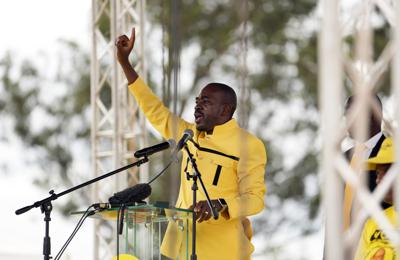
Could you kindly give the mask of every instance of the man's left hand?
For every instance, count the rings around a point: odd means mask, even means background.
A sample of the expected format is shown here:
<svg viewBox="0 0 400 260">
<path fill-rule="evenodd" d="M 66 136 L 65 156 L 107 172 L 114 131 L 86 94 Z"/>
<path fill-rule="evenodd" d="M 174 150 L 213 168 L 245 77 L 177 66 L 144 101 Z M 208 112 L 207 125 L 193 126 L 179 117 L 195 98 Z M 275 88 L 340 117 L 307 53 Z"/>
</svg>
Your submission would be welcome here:
<svg viewBox="0 0 400 260">
<path fill-rule="evenodd" d="M 212 211 L 208 204 L 206 200 L 205 200 L 197 202 L 196 207 L 191 206 L 189 209 L 194 211 L 196 215 L 196 219 L 199 223 L 209 220 L 212 216 Z M 222 207 L 218 200 L 211 200 L 211 202 L 214 206 L 218 213 L 222 208 Z"/>
</svg>

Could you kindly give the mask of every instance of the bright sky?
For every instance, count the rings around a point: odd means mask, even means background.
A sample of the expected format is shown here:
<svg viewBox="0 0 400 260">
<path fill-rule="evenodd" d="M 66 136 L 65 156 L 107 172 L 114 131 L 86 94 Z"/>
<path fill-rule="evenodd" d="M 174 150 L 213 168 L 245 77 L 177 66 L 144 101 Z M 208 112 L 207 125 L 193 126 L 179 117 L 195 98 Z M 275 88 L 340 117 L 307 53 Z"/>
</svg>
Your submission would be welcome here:
<svg viewBox="0 0 400 260">
<path fill-rule="evenodd" d="M 0 59 L 8 51 L 12 51 L 14 57 L 19 59 L 36 57 L 40 52 L 48 54 L 56 51 L 58 39 L 74 40 L 86 49 L 90 49 L 91 35 L 90 31 L 91 7 L 91 0 L 13 0 L 11 1 L 0 1 Z M 0 259 L 40 259 L 42 243 L 44 232 L 43 216 L 38 209 L 34 209 L 20 216 L 13 214 L 16 209 L 48 196 L 46 191 L 38 188 L 32 184 L 31 174 L 34 169 L 29 169 L 18 163 L 24 152 L 18 141 L 14 140 L 9 147 L 0 146 L 0 161 L 10 162 L 10 169 L 11 175 L 1 175 L 0 189 L 1 193 L 0 200 L 3 211 L 0 223 Z M 88 219 L 67 251 L 73 259 L 90 259 L 89 255 L 92 253 L 90 242 L 93 237 L 92 225 Z M 73 228 L 78 219 L 65 219 L 54 211 L 51 224 L 52 254 L 54 256 Z M 303 243 L 308 243 L 305 241 L 297 244 L 300 248 L 304 248 Z M 15 255 L 19 253 L 19 258 Z"/>
<path fill-rule="evenodd" d="M 62 38 L 77 41 L 81 45 L 88 49 L 90 45 L 90 15 L 91 1 L 87 0 L 15 0 L 11 1 L 0 1 L 0 59 L 8 51 L 12 51 L 14 57 L 19 59 L 36 57 L 40 52 L 48 53 L 56 50 L 57 40 Z M 2 179 L 0 183 L 2 212 L 0 224 L 0 259 L 42 259 L 42 244 L 44 233 L 44 225 L 43 216 L 37 208 L 19 216 L 13 214 L 16 209 L 30 204 L 47 196 L 46 192 L 31 183 L 35 170 L 22 165 L 19 162 L 24 154 L 24 150 L 17 140 L 10 136 L 11 143 L 5 145 L 1 142 L 0 153 L 0 161 L 7 162 L 9 174 L 0 173 Z M 89 259 L 93 251 L 91 243 L 93 236 L 93 221 L 87 220 L 64 255 L 68 255 L 73 259 Z M 54 257 L 73 229 L 78 220 L 71 218 L 67 219 L 53 210 L 50 231 L 52 246 L 52 254 Z M 9 129 L 4 129 L 8 135 L 12 135 Z"/>
<path fill-rule="evenodd" d="M 0 1 L 0 32 L 1 36 L 0 45 L 0 58 L 8 50 L 12 50 L 18 53 L 18 56 L 31 56 L 35 54 L 40 50 L 43 51 L 51 49 L 56 45 L 58 39 L 62 38 L 77 41 L 82 45 L 86 47 L 90 47 L 90 36 L 91 0 L 38 0 L 34 1 L 28 0 L 14 0 L 12 1 Z"/>
</svg>

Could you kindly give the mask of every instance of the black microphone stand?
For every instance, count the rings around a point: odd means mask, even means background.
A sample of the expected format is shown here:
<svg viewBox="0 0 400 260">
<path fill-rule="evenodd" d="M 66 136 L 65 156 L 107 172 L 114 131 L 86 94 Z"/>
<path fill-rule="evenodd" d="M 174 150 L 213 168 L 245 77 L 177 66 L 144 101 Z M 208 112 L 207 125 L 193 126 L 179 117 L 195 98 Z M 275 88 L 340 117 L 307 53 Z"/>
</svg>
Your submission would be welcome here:
<svg viewBox="0 0 400 260">
<path fill-rule="evenodd" d="M 206 199 L 210 209 L 211 209 L 212 213 L 214 219 L 218 219 L 218 213 L 217 211 L 211 202 L 211 201 L 205 186 L 202 180 L 201 175 L 199 171 L 196 163 L 196 159 L 194 159 L 188 148 L 187 144 L 185 144 L 184 147 L 187 154 L 192 165 L 193 171 L 193 175 L 191 175 L 187 172 L 186 172 L 188 181 L 190 179 L 194 180 L 193 181 L 192 187 L 193 195 L 193 206 L 195 207 L 197 203 L 197 191 L 198 189 L 197 180 L 199 180 L 203 190 L 206 196 Z M 191 260 L 197 260 L 196 249 L 196 214 L 193 210 L 192 221 L 192 249 Z"/>
<path fill-rule="evenodd" d="M 50 256 L 51 252 L 51 240 L 49 234 L 49 228 L 51 219 L 50 215 L 53 207 L 51 201 L 55 200 L 64 195 L 81 188 L 108 177 L 125 170 L 135 166 L 138 167 L 142 164 L 148 162 L 147 156 L 135 162 L 117 169 L 105 174 L 88 181 L 66 190 L 58 194 L 56 194 L 53 189 L 49 192 L 50 196 L 42 200 L 36 202 L 31 205 L 16 210 L 16 216 L 24 213 L 35 207 L 40 207 L 42 213 L 46 214 L 44 220 L 45 222 L 45 235 L 43 243 L 43 250 L 44 260 L 49 260 L 53 257 Z"/>
</svg>

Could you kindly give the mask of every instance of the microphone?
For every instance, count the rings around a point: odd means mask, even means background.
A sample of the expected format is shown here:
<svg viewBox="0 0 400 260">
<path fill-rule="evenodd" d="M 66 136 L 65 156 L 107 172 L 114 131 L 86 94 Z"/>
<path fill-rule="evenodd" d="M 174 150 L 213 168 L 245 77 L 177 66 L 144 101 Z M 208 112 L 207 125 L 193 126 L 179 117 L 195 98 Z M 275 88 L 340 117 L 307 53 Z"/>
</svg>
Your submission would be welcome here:
<svg viewBox="0 0 400 260">
<path fill-rule="evenodd" d="M 140 202 L 147 198 L 151 193 L 151 186 L 147 183 L 142 183 L 136 185 L 132 187 L 127 188 L 119 192 L 115 193 L 114 194 L 114 195 L 109 198 L 109 203 L 112 205 L 127 204 L 129 203 Z"/>
<path fill-rule="evenodd" d="M 172 155 L 174 155 L 183 148 L 186 143 L 192 138 L 194 134 L 192 130 L 190 129 L 186 129 L 182 137 L 178 142 L 178 143 L 172 153 Z"/>
<path fill-rule="evenodd" d="M 172 139 L 162 143 L 145 148 L 142 149 L 135 152 L 134 155 L 137 158 L 146 157 L 151 155 L 152 154 L 175 146 L 175 141 Z"/>
<path fill-rule="evenodd" d="M 111 204 L 107 203 L 103 203 L 99 202 L 101 203 L 95 203 L 91 205 L 95 208 L 93 209 L 97 210 L 102 211 L 102 210 L 109 209 L 112 207 Z"/>
<path fill-rule="evenodd" d="M 31 206 L 27 206 L 22 208 L 15 211 L 15 214 L 18 215 L 22 214 L 28 211 L 34 207 L 33 205 L 29 205 Z"/>
</svg>

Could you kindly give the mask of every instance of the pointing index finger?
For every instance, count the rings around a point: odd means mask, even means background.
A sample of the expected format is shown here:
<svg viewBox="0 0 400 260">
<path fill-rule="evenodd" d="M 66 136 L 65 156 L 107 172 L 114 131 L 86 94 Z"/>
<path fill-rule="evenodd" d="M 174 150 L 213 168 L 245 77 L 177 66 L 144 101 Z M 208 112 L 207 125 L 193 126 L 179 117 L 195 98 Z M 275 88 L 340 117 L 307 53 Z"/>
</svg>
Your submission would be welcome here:
<svg viewBox="0 0 400 260">
<path fill-rule="evenodd" d="M 133 47 L 135 40 L 135 27 L 133 27 L 131 32 L 131 36 L 129 40 L 130 46 Z"/>
</svg>

